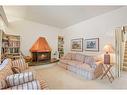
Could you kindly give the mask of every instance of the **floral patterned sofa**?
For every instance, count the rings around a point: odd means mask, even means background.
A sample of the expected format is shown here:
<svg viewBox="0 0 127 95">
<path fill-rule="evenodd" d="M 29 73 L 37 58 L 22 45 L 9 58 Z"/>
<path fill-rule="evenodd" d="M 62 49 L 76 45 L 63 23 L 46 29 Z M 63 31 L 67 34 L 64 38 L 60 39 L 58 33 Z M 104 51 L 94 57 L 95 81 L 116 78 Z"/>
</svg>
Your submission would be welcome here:
<svg viewBox="0 0 127 95">
<path fill-rule="evenodd" d="M 13 90 L 19 89 L 20 90 L 33 90 L 44 89 L 48 89 L 48 87 L 46 81 L 42 79 L 38 76 L 41 76 L 37 74 L 34 70 L 29 67 L 28 68 L 28 64 L 24 62 L 26 61 L 24 59 L 20 59 L 12 61 L 10 60 L 12 59 L 5 59 L 1 65 L 0 63 L 0 89 Z M 18 71 L 21 71 L 17 73 L 16 72 L 15 74 L 14 69 Z M 15 77 L 18 76 L 18 79 Z M 17 83 L 20 83 L 20 84 L 17 85 Z M 21 84 L 21 82 L 22 82 L 24 83 Z M 23 77 L 22 78 L 22 79 L 19 78 Z M 30 79 L 33 78 L 33 80 Z M 9 85 L 8 83 L 9 81 Z M 31 75 L 33 76 L 30 76 Z M 10 86 L 11 85 L 13 86 Z"/>
<path fill-rule="evenodd" d="M 92 56 L 89 56 L 77 53 L 68 53 L 60 59 L 60 63 L 59 65 L 67 70 L 68 70 L 75 73 L 76 74 L 83 76 L 85 79 L 90 79 L 90 80 L 98 78 L 101 74 L 102 76 L 103 71 L 102 69 L 102 65 L 101 61 L 100 61 L 96 58 Z"/>
</svg>

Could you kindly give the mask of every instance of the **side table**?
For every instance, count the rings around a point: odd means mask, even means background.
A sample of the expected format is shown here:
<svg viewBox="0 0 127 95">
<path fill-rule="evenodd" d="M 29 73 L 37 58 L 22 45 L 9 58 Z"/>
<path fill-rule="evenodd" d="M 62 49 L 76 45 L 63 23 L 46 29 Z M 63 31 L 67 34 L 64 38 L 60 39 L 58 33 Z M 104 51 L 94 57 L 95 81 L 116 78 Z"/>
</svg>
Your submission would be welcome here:
<svg viewBox="0 0 127 95">
<path fill-rule="evenodd" d="M 103 64 L 103 70 L 104 72 L 101 78 L 102 80 L 106 75 L 111 83 L 112 83 L 112 82 L 114 79 L 114 77 L 111 71 L 111 69 L 113 66 L 113 64 Z"/>
</svg>

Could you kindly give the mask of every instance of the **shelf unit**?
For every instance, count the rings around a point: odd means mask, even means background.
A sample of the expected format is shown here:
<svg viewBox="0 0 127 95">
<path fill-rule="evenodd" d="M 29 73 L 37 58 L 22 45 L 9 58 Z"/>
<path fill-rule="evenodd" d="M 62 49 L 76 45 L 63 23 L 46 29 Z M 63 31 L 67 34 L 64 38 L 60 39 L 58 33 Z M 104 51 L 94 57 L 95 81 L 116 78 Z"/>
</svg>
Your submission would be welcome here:
<svg viewBox="0 0 127 95">
<path fill-rule="evenodd" d="M 59 58 L 61 58 L 64 54 L 64 40 L 63 36 L 58 36 L 58 46 Z"/>
<path fill-rule="evenodd" d="M 21 56 L 20 51 L 20 36 L 16 35 L 12 35 L 6 34 L 1 30 L 0 31 L 0 39 L 1 37 L 0 42 L 0 59 L 2 62 L 5 58 L 9 58 L 14 59 L 20 58 L 20 54 Z"/>
</svg>

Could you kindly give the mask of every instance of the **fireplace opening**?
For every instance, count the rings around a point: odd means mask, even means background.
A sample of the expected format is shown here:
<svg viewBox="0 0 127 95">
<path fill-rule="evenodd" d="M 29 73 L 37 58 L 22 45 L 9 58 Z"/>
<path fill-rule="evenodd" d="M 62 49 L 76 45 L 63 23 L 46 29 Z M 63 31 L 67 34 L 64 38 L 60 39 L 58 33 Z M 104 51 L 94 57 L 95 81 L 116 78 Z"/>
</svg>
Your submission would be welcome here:
<svg viewBox="0 0 127 95">
<path fill-rule="evenodd" d="M 31 61 L 35 62 L 46 61 L 50 61 L 51 57 L 51 52 L 32 52 L 32 54 L 33 60 Z"/>
</svg>

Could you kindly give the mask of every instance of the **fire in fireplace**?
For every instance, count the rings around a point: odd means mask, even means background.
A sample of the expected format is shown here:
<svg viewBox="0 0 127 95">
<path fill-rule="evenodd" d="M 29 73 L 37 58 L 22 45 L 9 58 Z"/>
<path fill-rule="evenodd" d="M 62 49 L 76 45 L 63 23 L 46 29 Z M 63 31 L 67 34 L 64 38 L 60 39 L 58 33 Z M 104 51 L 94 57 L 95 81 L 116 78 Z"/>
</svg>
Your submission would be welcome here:
<svg viewBox="0 0 127 95">
<path fill-rule="evenodd" d="M 32 54 L 32 58 L 34 62 L 45 61 L 50 61 L 51 57 L 51 49 L 46 40 L 44 37 L 39 37 L 38 39 L 33 45 L 30 50 L 30 51 Z"/>
<path fill-rule="evenodd" d="M 32 52 L 33 60 L 34 62 L 45 61 L 49 61 L 51 58 L 51 52 Z"/>
</svg>

